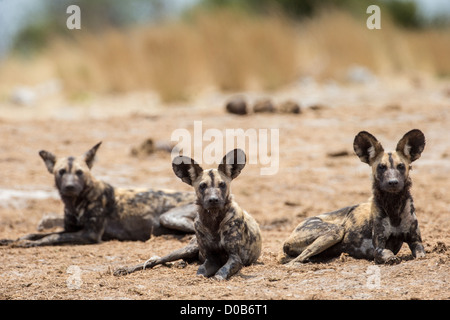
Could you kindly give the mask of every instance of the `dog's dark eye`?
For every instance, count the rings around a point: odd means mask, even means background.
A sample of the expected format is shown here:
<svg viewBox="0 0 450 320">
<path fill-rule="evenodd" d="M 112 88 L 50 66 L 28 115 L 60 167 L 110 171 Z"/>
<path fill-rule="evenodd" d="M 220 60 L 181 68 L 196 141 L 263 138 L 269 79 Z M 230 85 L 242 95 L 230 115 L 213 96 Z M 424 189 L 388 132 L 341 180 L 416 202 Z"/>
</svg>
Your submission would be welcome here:
<svg viewBox="0 0 450 320">
<path fill-rule="evenodd" d="M 65 174 L 66 172 L 66 170 L 64 169 L 60 169 L 59 171 L 59 175 L 61 175 L 61 176 Z"/>
<path fill-rule="evenodd" d="M 397 165 L 397 169 L 400 170 L 405 170 L 405 165 L 402 163 L 401 163 Z"/>
<path fill-rule="evenodd" d="M 78 176 L 82 176 L 83 175 L 83 171 L 81 170 L 76 170 L 75 174 Z"/>
<path fill-rule="evenodd" d="M 219 183 L 219 188 L 224 189 L 226 187 L 226 183 L 222 181 Z"/>
<path fill-rule="evenodd" d="M 203 182 L 201 184 L 200 182 L 199 189 L 204 190 L 207 186 L 207 184 Z"/>
<path fill-rule="evenodd" d="M 378 167 L 379 170 L 383 171 L 387 169 L 387 166 L 384 164 L 379 164 Z"/>
</svg>

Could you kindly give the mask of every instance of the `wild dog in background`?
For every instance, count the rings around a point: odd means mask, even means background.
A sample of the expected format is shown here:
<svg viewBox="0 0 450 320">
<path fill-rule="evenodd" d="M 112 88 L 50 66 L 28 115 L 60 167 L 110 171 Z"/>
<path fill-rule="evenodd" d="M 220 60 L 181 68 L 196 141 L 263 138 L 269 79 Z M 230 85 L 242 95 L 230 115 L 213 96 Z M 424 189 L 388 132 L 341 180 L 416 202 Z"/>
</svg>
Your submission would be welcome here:
<svg viewBox="0 0 450 320">
<path fill-rule="evenodd" d="M 184 182 L 194 187 L 197 197 L 198 215 L 195 221 L 195 236 L 186 247 L 175 251 L 164 257 L 155 257 L 150 259 L 145 263 L 129 268 L 122 268 L 115 271 L 115 275 L 121 275 L 126 274 L 149 267 L 180 259 L 189 260 L 198 259 L 203 262 L 196 274 L 208 277 L 214 276 L 218 280 L 227 279 L 238 272 L 243 266 L 247 266 L 255 262 L 260 257 L 262 241 L 259 226 L 252 216 L 251 216 L 236 203 L 231 195 L 230 188 L 231 181 L 236 178 L 244 167 L 246 162 L 245 153 L 239 149 L 235 149 L 226 155 L 217 169 L 204 170 L 193 159 L 183 156 L 176 157 L 172 163 L 175 174 Z"/>
<path fill-rule="evenodd" d="M 279 257 L 281 263 L 307 262 L 312 257 L 326 257 L 338 255 L 343 252 L 357 258 L 374 259 L 376 263 L 394 264 L 400 262 L 400 258 L 396 256 L 404 241 L 408 244 L 413 256 L 419 258 L 425 257 L 425 253 L 410 191 L 411 181 L 409 174 L 411 163 L 420 157 L 425 145 L 425 136 L 420 130 L 414 129 L 405 134 L 399 142 L 394 152 L 385 152 L 382 146 L 373 135 L 365 131 L 360 132 L 354 139 L 354 150 L 362 162 L 369 164 L 372 168 L 373 181 L 372 185 L 373 195 L 368 202 L 309 218 L 298 225 L 283 245 L 283 255 Z"/>
<path fill-rule="evenodd" d="M 194 233 L 193 221 L 196 215 L 195 194 L 186 192 L 178 192 L 166 190 L 139 189 L 118 189 L 105 182 L 95 179 L 91 172 L 96 153 L 101 143 L 99 143 L 81 156 L 77 157 L 66 157 L 58 158 L 50 152 L 44 150 L 39 152 L 49 172 L 54 175 L 56 187 L 64 204 L 64 232 L 30 234 L 15 240 L 3 240 L 1 244 L 10 244 L 14 246 L 27 247 L 48 245 L 97 243 L 103 240 L 138 240 L 145 241 L 153 235 L 159 235 L 169 233 Z"/>
</svg>

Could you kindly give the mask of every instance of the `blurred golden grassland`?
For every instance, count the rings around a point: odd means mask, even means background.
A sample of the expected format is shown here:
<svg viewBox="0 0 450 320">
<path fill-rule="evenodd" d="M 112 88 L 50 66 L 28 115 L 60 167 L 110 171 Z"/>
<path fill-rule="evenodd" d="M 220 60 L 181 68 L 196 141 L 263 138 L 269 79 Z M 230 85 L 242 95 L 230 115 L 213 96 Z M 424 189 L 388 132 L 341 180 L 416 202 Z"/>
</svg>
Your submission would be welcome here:
<svg viewBox="0 0 450 320">
<path fill-rule="evenodd" d="M 0 93 L 17 85 L 32 85 L 53 78 L 62 80 L 65 92 L 70 98 L 82 93 L 98 93 L 125 92 L 135 90 L 155 90 L 164 102 L 187 100 L 202 88 L 213 86 L 224 91 L 263 90 L 273 90 L 292 82 L 300 76 L 312 76 L 318 80 L 330 79 L 343 80 L 349 67 L 361 64 L 376 73 L 384 75 L 425 73 L 440 77 L 450 76 L 450 30 L 437 29 L 417 31 L 399 29 L 382 16 L 382 30 L 368 30 L 365 21 L 355 19 L 348 13 L 337 11 L 324 12 L 313 19 L 294 22 L 279 14 L 264 16 L 253 16 L 240 12 L 221 10 L 195 13 L 191 18 L 159 24 L 93 33 L 85 30 L 74 31 L 74 39 L 54 38 L 48 47 L 32 60 L 15 57 L 10 57 L 0 65 Z"/>
</svg>

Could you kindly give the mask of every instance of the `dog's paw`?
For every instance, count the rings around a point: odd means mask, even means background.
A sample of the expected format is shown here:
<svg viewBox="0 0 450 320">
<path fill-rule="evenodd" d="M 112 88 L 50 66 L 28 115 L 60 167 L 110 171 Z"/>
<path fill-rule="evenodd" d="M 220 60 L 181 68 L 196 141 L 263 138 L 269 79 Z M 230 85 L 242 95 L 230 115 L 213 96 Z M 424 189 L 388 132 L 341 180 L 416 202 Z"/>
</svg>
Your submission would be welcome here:
<svg viewBox="0 0 450 320">
<path fill-rule="evenodd" d="M 289 268 L 296 268 L 300 267 L 303 263 L 300 262 L 295 260 L 293 260 L 287 263 L 285 263 L 285 266 Z"/>
<path fill-rule="evenodd" d="M 294 259 L 292 257 L 288 255 L 283 252 L 277 255 L 276 260 L 281 264 L 287 264 Z"/>
<path fill-rule="evenodd" d="M 425 252 L 423 251 L 418 251 L 420 252 L 416 252 L 415 258 L 417 259 L 421 259 L 425 258 Z"/>
<path fill-rule="evenodd" d="M 219 281 L 223 281 L 227 280 L 227 277 L 223 275 L 218 274 L 217 273 L 214 277 L 215 280 Z"/>
<path fill-rule="evenodd" d="M 114 269 L 113 275 L 116 276 L 123 276 L 129 274 L 128 269 L 129 268 L 124 267 L 123 268 L 119 268 L 115 270 Z"/>
<path fill-rule="evenodd" d="M 401 260 L 399 257 L 395 256 L 390 256 L 392 257 L 387 258 L 384 263 L 387 265 L 391 265 L 398 264 L 402 261 Z"/>
<path fill-rule="evenodd" d="M 290 268 L 296 268 L 300 267 L 306 263 L 310 262 L 309 258 L 304 258 L 300 256 L 299 256 L 294 259 L 284 265 Z"/>
<path fill-rule="evenodd" d="M 14 241 L 15 240 L 7 239 L 0 239 L 0 246 L 6 246 L 12 244 Z"/>
<path fill-rule="evenodd" d="M 198 276 L 207 277 L 207 274 L 206 269 L 202 264 L 198 269 L 196 275 Z"/>
<path fill-rule="evenodd" d="M 21 240 L 13 241 L 14 242 L 10 243 L 10 247 L 17 248 L 29 248 L 34 247 L 38 245 L 35 241 L 28 240 L 24 240 L 20 239 Z"/>
</svg>

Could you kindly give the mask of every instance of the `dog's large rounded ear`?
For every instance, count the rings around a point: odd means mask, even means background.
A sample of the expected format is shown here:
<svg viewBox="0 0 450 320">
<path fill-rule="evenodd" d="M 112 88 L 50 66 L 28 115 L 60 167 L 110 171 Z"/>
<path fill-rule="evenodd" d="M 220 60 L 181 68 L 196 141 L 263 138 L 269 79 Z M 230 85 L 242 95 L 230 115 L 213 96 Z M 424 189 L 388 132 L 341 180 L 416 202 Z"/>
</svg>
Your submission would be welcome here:
<svg viewBox="0 0 450 320">
<path fill-rule="evenodd" d="M 39 153 L 40 156 L 43 160 L 46 166 L 48 171 L 52 174 L 53 174 L 54 166 L 56 162 L 56 156 L 54 155 L 50 152 L 43 150 L 42 149 Z"/>
<path fill-rule="evenodd" d="M 355 137 L 353 145 L 355 152 L 362 162 L 372 165 L 373 161 L 382 153 L 385 151 L 382 146 L 375 137 L 371 134 L 365 131 L 360 131 Z"/>
<path fill-rule="evenodd" d="M 423 151 L 425 146 L 425 136 L 421 131 L 417 129 L 413 129 L 405 134 L 400 140 L 397 145 L 396 151 L 401 154 L 412 162 L 418 159 Z"/>
<path fill-rule="evenodd" d="M 89 150 L 83 155 L 85 161 L 89 169 L 91 169 L 93 165 L 95 158 L 96 153 L 102 142 L 99 142 L 93 147 Z"/>
<path fill-rule="evenodd" d="M 234 149 L 226 154 L 223 158 L 221 164 L 218 166 L 218 170 L 230 178 L 233 179 L 237 177 L 245 166 L 246 164 L 246 156 L 244 151 L 240 149 Z"/>
<path fill-rule="evenodd" d="M 172 167 L 175 174 L 178 177 L 184 182 L 192 186 L 195 180 L 202 174 L 203 170 L 197 162 L 190 158 L 185 156 L 178 156 L 173 159 L 172 163 Z"/>
</svg>

